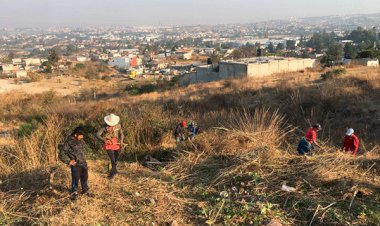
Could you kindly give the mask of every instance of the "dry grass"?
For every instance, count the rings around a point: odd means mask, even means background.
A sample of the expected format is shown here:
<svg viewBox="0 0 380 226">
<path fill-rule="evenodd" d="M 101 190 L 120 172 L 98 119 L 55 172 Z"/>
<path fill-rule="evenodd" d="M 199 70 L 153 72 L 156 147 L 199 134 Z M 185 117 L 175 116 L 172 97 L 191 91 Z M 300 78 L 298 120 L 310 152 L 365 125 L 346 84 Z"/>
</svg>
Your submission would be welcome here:
<svg viewBox="0 0 380 226">
<path fill-rule="evenodd" d="M 276 218 L 286 225 L 377 225 L 380 221 L 379 173 L 380 113 L 380 78 L 378 69 L 351 68 L 343 77 L 324 82 L 317 81 L 318 72 L 312 72 L 295 77 L 291 75 L 255 81 L 225 81 L 186 87 L 160 93 L 156 92 L 134 97 L 124 96 L 95 101 L 79 97 L 62 98 L 48 93 L 30 96 L 2 96 L 0 116 L 2 121 L 16 130 L 24 123 L 39 122 L 30 135 L 1 146 L 0 167 L 2 177 L 0 215 L 0 224 L 103 225 L 170 225 L 175 221 L 180 225 L 203 225 L 207 223 L 219 225 L 263 225 Z M 106 158 L 93 135 L 102 124 L 102 116 L 112 112 L 121 116 L 123 125 L 127 132 L 126 140 L 128 145 L 120 167 L 121 173 L 112 183 L 104 178 L 107 172 L 105 160 L 90 160 L 90 184 L 95 198 L 81 197 L 77 204 L 68 200 L 69 174 L 66 168 L 56 166 L 56 145 L 77 125 L 83 125 L 88 135 L 86 139 L 90 149 L 89 156 L 93 159 Z M 316 150 L 315 157 L 309 158 L 295 155 L 295 147 L 306 128 L 314 122 L 320 122 L 325 129 L 319 134 L 325 150 Z M 196 120 L 205 131 L 194 140 L 175 146 L 172 137 L 172 129 L 181 119 Z M 366 154 L 355 157 L 338 152 L 344 130 L 348 126 L 353 126 L 362 140 L 361 149 Z M 159 159 L 169 161 L 165 167 L 153 172 L 135 163 L 127 163 L 142 157 L 148 153 Z M 296 188 L 296 192 L 290 193 L 280 191 L 283 183 Z M 51 170 L 56 170 L 56 180 L 48 182 Z"/>
</svg>

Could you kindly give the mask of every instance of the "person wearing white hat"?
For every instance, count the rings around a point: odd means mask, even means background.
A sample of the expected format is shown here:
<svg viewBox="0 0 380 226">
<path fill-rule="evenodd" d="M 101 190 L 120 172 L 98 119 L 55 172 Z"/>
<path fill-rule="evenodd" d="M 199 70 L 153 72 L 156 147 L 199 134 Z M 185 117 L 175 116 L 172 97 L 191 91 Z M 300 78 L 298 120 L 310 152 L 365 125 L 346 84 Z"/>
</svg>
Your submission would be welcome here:
<svg viewBox="0 0 380 226">
<path fill-rule="evenodd" d="M 108 152 L 107 153 L 110 159 L 112 167 L 108 177 L 112 179 L 117 172 L 116 165 L 117 167 L 117 162 L 121 149 L 121 148 L 124 144 L 123 142 L 124 138 L 124 134 L 122 128 L 120 124 L 120 117 L 116 115 L 112 114 L 111 114 L 104 117 L 104 121 L 106 124 L 106 126 L 100 129 L 97 134 L 97 138 L 101 140 L 103 143 L 103 149 Z"/>
<path fill-rule="evenodd" d="M 360 142 L 358 137 L 354 134 L 354 129 L 350 128 L 348 129 L 347 130 L 344 139 L 342 147 L 342 151 L 348 152 L 349 151 L 354 155 L 356 155 L 357 151 L 359 147 L 359 142 Z"/>
</svg>

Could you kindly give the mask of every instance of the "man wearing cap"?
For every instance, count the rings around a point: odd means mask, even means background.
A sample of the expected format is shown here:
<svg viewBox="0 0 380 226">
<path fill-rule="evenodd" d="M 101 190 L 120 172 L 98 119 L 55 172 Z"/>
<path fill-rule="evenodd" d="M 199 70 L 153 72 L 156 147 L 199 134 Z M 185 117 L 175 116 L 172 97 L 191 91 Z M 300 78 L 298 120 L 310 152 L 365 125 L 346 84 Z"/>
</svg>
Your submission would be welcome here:
<svg viewBox="0 0 380 226">
<path fill-rule="evenodd" d="M 314 145 L 318 147 L 321 148 L 321 147 L 317 142 L 317 132 L 321 130 L 322 130 L 322 128 L 320 124 L 315 124 L 314 126 L 309 128 L 306 133 L 304 138 L 302 138 L 297 148 L 298 153 L 301 155 L 312 155 L 311 149 L 312 151 Z"/>
<path fill-rule="evenodd" d="M 123 142 L 124 138 L 124 134 L 120 124 L 119 125 L 120 119 L 120 117 L 113 114 L 111 114 L 104 117 L 104 120 L 106 124 L 106 126 L 100 129 L 97 134 L 97 138 L 101 140 L 103 143 L 103 149 L 108 152 L 107 153 L 110 159 L 112 167 L 110 173 L 108 177 L 112 179 L 117 172 L 116 165 L 117 167 L 117 162 L 121 149 L 121 148 L 124 144 Z"/>
<path fill-rule="evenodd" d="M 359 147 L 359 141 L 358 137 L 354 134 L 354 129 L 350 128 L 348 130 L 347 128 L 346 134 L 344 138 L 342 149 L 342 151 L 348 152 L 349 151 L 354 155 L 356 155 L 357 151 Z"/>
</svg>

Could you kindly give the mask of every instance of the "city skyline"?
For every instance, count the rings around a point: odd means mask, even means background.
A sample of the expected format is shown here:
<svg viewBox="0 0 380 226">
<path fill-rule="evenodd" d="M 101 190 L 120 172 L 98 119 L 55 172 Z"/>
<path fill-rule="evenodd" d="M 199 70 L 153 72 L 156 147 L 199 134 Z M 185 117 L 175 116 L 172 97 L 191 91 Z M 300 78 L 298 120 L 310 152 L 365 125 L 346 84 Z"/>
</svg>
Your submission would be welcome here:
<svg viewBox="0 0 380 226">
<path fill-rule="evenodd" d="M 293 0 L 285 3 L 279 0 L 270 0 L 263 2 L 255 0 L 250 1 L 242 0 L 233 1 L 229 0 L 194 0 L 190 2 L 183 0 L 146 0 L 135 2 L 128 0 L 114 0 L 105 2 L 100 0 L 83 0 L 79 1 L 69 0 L 65 1 L 51 0 L 0 0 L 0 8 L 2 12 L 0 16 L 0 26 L 8 28 L 41 28 L 55 26 L 165 26 L 208 24 L 223 24 L 246 23 L 279 19 L 313 17 L 333 15 L 364 14 L 380 13 L 380 4 L 375 0 L 337 0 L 333 1 L 323 0 L 316 2 L 306 2 L 299 0 Z"/>
</svg>

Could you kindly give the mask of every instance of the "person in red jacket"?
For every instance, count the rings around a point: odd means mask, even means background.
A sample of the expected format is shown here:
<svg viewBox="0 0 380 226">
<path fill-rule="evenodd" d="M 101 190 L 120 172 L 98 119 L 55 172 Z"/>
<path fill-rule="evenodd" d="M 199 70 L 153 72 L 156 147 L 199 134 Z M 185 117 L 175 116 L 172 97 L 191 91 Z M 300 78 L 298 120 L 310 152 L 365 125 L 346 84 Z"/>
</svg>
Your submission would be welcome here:
<svg viewBox="0 0 380 226">
<path fill-rule="evenodd" d="M 305 137 L 302 138 L 298 145 L 297 150 L 300 155 L 306 155 L 304 154 L 311 156 L 312 154 L 312 150 L 314 145 L 320 148 L 322 147 L 317 143 L 317 132 L 321 130 L 322 130 L 322 128 L 320 124 L 315 124 L 306 131 Z"/>
<path fill-rule="evenodd" d="M 345 152 L 351 151 L 353 155 L 356 155 L 357 151 L 359 147 L 359 141 L 358 137 L 354 134 L 354 129 L 350 128 L 348 129 L 347 129 L 342 148 L 342 151 L 347 151 Z"/>
</svg>

